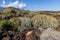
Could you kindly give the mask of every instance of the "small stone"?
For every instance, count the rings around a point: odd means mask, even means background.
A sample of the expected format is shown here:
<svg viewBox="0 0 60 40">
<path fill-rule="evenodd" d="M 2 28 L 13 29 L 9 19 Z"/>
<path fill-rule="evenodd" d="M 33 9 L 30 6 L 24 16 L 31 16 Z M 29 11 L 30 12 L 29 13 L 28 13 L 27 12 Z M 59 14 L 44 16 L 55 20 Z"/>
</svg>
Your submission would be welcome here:
<svg viewBox="0 0 60 40">
<path fill-rule="evenodd" d="M 9 38 L 7 37 L 3 37 L 2 40 L 9 40 Z"/>
<path fill-rule="evenodd" d="M 36 40 L 36 37 L 34 36 L 34 32 L 35 31 L 31 30 L 27 32 L 26 35 L 26 39 L 24 40 Z"/>
</svg>

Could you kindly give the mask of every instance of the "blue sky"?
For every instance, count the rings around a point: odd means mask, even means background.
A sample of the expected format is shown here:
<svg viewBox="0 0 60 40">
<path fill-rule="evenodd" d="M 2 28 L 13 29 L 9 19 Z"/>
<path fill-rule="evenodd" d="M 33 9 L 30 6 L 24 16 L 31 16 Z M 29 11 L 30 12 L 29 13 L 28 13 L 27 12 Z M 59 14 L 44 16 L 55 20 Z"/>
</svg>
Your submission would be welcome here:
<svg viewBox="0 0 60 40">
<path fill-rule="evenodd" d="M 14 6 L 12 7 L 23 8 L 26 10 L 30 10 L 41 11 L 60 11 L 60 0 L 0 0 L 0 6 L 5 7 Z M 15 3 L 16 3 L 16 4 L 15 5 Z M 11 4 L 12 4 L 12 5 L 11 6 Z M 17 6 L 17 4 L 18 4 L 18 5 Z M 20 5 L 20 6 L 19 7 L 19 5 Z"/>
</svg>

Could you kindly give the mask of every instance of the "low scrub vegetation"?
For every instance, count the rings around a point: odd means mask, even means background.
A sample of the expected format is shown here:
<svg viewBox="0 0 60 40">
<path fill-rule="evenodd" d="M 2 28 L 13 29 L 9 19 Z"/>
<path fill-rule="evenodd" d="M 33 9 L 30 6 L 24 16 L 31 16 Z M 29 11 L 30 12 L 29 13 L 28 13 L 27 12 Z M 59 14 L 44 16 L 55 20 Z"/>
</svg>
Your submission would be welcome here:
<svg viewBox="0 0 60 40">
<path fill-rule="evenodd" d="M 55 16 L 55 15 L 60 15 L 60 14 L 55 12 L 55 14 L 54 14 L 54 12 L 51 13 L 49 12 L 49 13 L 48 12 L 45 12 L 45 13 L 44 12 L 39 12 L 39 11 L 29 11 L 27 10 L 27 11 L 26 10 L 19 10 L 19 9 L 15 9 L 15 8 L 7 8 L 5 9 L 0 13 L 0 26 L 1 28 L 5 28 L 5 30 L 10 30 L 11 29 L 11 30 L 17 30 L 18 28 L 19 27 L 19 30 L 21 26 L 22 28 L 24 27 L 29 29 L 31 29 L 31 28 L 39 28 L 40 26 L 41 28 L 45 29 L 45 28 L 48 28 L 48 27 L 57 27 L 58 26 L 58 20 L 55 17 L 53 17 L 53 15 Z M 48 14 L 51 14 L 52 16 L 49 15 L 46 15 L 48 13 Z M 2 26 L 4 26 L 2 27 Z M 17 27 L 17 26 L 19 26 Z M 7 27 L 9 27 L 7 28 Z M 11 28 L 9 29 L 9 28 Z M 17 28 L 17 29 L 16 28 Z"/>
</svg>

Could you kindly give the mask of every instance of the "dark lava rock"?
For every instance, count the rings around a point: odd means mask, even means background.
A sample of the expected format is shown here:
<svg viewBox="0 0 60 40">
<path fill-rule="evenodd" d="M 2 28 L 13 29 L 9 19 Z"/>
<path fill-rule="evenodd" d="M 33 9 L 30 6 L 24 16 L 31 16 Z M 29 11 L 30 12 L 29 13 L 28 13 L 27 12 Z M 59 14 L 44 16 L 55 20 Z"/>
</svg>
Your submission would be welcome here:
<svg viewBox="0 0 60 40">
<path fill-rule="evenodd" d="M 4 32 L 2 35 L 2 37 L 7 37 L 8 33 L 7 35 L 7 32 Z"/>
<path fill-rule="evenodd" d="M 20 40 L 19 36 L 15 36 L 11 39 L 16 40 Z"/>
<path fill-rule="evenodd" d="M 8 35 L 12 38 L 15 34 L 15 31 L 8 31 Z"/>
<path fill-rule="evenodd" d="M 0 40 L 2 39 L 2 37 L 3 31 L 0 31 Z"/>
</svg>

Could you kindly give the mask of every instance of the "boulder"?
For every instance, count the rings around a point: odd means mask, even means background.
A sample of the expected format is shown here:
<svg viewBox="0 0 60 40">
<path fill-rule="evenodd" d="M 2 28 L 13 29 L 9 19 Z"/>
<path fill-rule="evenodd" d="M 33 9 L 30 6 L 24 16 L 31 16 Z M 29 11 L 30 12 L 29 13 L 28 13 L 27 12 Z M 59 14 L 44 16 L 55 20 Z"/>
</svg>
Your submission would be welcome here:
<svg viewBox="0 0 60 40">
<path fill-rule="evenodd" d="M 48 29 L 44 30 L 40 36 L 40 40 L 60 40 L 60 32 L 55 30 L 54 28 L 46 28 Z"/>
</svg>

